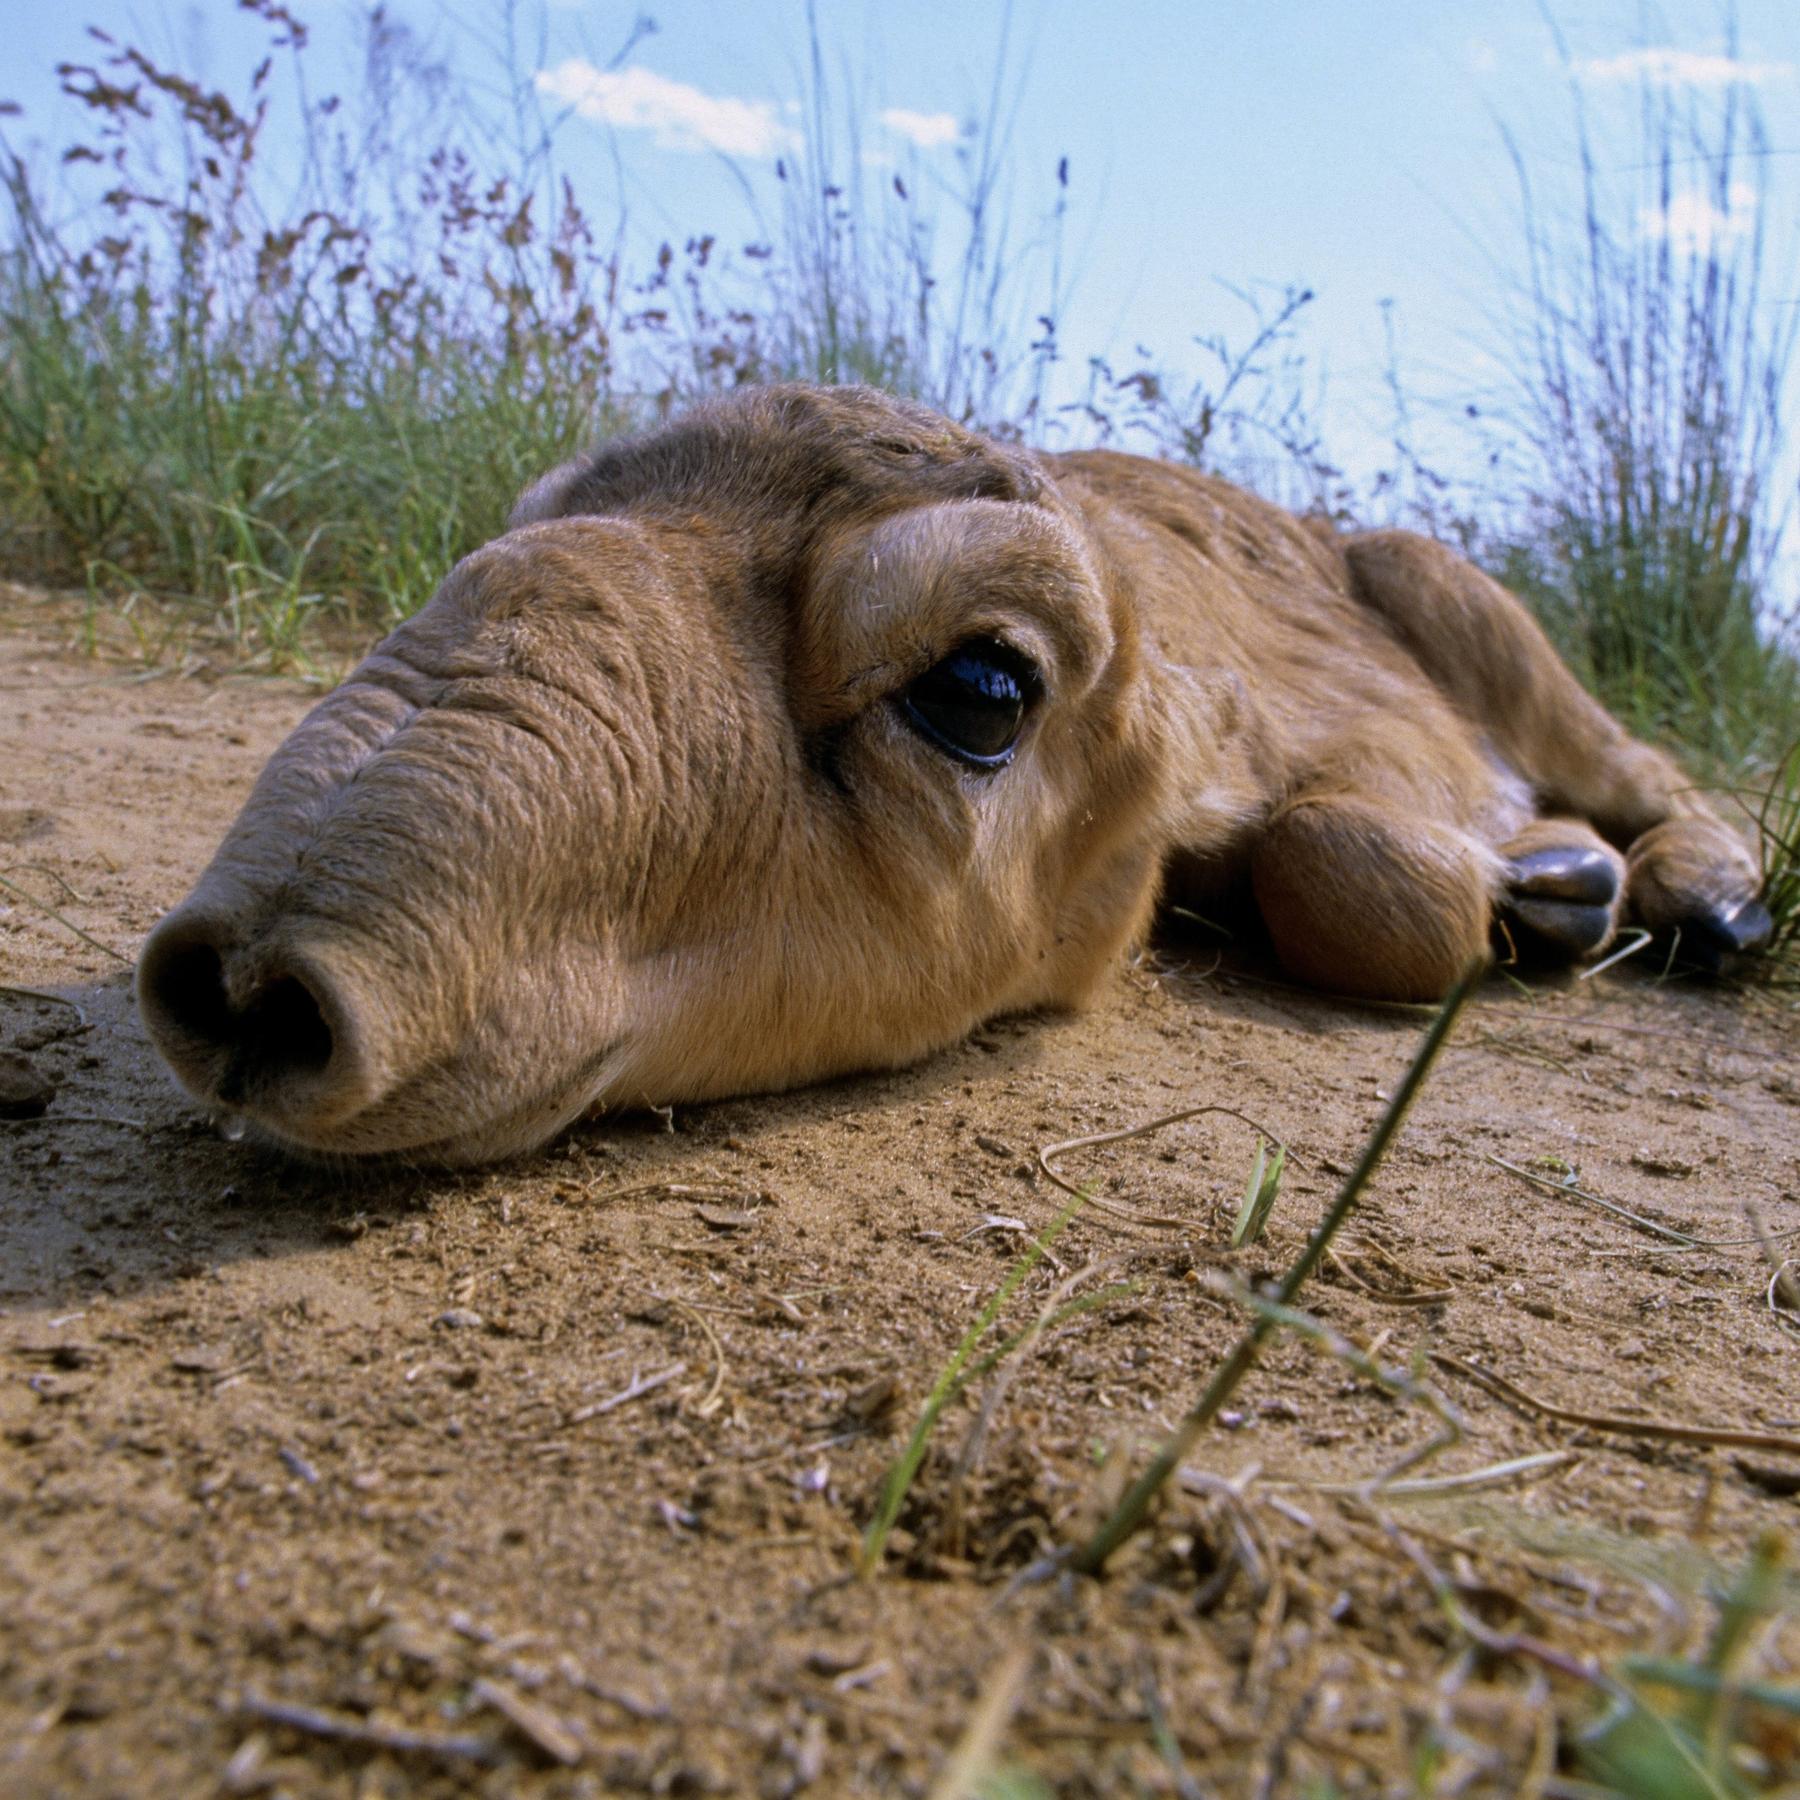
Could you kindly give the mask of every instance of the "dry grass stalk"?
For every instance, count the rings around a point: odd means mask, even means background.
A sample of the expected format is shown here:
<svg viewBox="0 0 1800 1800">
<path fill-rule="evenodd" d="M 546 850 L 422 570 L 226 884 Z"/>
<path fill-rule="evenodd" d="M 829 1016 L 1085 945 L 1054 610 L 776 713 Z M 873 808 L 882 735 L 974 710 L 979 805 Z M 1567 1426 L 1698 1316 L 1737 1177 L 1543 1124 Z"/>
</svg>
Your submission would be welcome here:
<svg viewBox="0 0 1800 1800">
<path fill-rule="evenodd" d="M 1500 1399 L 1540 1417 L 1582 1428 L 1662 1441 L 1713 1447 L 1772 1451 L 1800 1457 L 1800 1437 L 1744 1429 L 1703 1427 L 1567 1409 L 1535 1398 L 1498 1374 L 1443 1352 L 1429 1352 L 1430 1361 L 1446 1371 L 1461 1375 Z"/>
<path fill-rule="evenodd" d="M 489 1764 L 497 1759 L 496 1745 L 487 1737 L 423 1731 L 268 1698 L 247 1691 L 237 1700 L 239 1714 L 307 1736 L 404 1755 L 421 1755 L 452 1763 L 465 1762 Z"/>
<path fill-rule="evenodd" d="M 1071 1565 L 1083 1573 L 1099 1574 L 1115 1550 L 1140 1527 L 1153 1499 L 1190 1454 L 1209 1425 L 1257 1361 L 1264 1343 L 1278 1326 L 1273 1310 L 1259 1310 L 1258 1316 L 1155 1459 L 1089 1540 L 1074 1552 Z M 1421 1043 L 1412 1064 L 1334 1202 L 1270 1304 L 1272 1308 L 1287 1307 L 1327 1253 L 1334 1238 L 1347 1221 L 1414 1101 L 1463 1007 L 1485 971 L 1485 963 L 1469 968 L 1446 998 Z"/>
<path fill-rule="evenodd" d="M 962 1734 L 929 1791 L 929 1800 L 978 1800 L 985 1778 L 991 1773 L 996 1752 L 1011 1719 L 1035 1654 L 1032 1645 L 1020 1642 L 1007 1653 L 988 1680 Z"/>
<path fill-rule="evenodd" d="M 1239 1120 L 1275 1143 L 1283 1158 L 1292 1160 L 1298 1168 L 1306 1166 L 1283 1139 L 1238 1109 L 1223 1105 L 1201 1105 L 1168 1114 L 1135 1126 L 1075 1138 L 1039 1147 L 1036 1158 L 1040 1173 L 1063 1192 L 1083 1201 L 1087 1207 L 1136 1224 L 1161 1229 L 1185 1229 L 1192 1221 L 1174 1216 L 1152 1214 L 1105 1200 L 1088 1189 L 1079 1189 L 1055 1169 L 1055 1159 L 1072 1152 L 1135 1139 L 1202 1116 L 1221 1115 Z"/>
<path fill-rule="evenodd" d="M 70 931 L 86 944 L 117 962 L 129 967 L 133 967 L 133 960 L 90 934 L 59 911 L 17 884 L 0 875 L 0 887 L 37 909 Z"/>
<path fill-rule="evenodd" d="M 1489 1154 L 1484 1160 L 1546 1191 L 1577 1200 L 1613 1215 L 1642 1230 L 1673 1242 L 1685 1249 L 1704 1247 L 1706 1241 L 1631 1211 L 1566 1181 L 1557 1181 L 1536 1173 L 1508 1160 Z"/>
</svg>

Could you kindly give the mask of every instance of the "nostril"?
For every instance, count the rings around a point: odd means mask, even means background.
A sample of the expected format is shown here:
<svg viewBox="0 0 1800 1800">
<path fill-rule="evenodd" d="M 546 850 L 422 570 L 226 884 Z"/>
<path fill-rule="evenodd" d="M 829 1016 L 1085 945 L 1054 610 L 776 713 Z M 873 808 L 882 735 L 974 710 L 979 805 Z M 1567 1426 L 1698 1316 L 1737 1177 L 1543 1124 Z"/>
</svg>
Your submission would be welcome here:
<svg viewBox="0 0 1800 1800">
<path fill-rule="evenodd" d="M 217 948 L 206 942 L 173 943 L 161 948 L 153 942 L 145 958 L 141 976 L 142 994 L 154 1022 L 163 1024 L 204 1050 L 220 1048 L 232 1037 L 233 1018 L 225 984 L 223 963 Z"/>
<path fill-rule="evenodd" d="M 235 997 L 224 954 L 207 936 L 173 936 L 148 948 L 140 982 L 146 1017 L 164 1051 L 195 1087 L 222 1103 L 235 1106 L 289 1092 L 326 1072 L 338 1046 L 319 993 L 301 975 L 276 967 L 244 993 L 240 984 Z"/>
<path fill-rule="evenodd" d="M 270 980 L 252 999 L 237 1021 L 232 1072 L 248 1082 L 271 1081 L 323 1073 L 330 1061 L 334 1045 L 333 1034 L 313 993 L 299 978 L 289 975 Z M 224 1098 L 242 1098 L 241 1092 Z"/>
</svg>

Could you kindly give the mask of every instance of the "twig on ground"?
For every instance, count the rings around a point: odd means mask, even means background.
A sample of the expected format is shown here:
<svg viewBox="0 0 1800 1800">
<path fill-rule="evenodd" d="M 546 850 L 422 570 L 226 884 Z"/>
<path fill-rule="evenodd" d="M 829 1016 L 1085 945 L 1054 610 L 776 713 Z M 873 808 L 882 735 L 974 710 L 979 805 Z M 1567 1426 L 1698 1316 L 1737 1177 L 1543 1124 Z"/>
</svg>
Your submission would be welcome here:
<svg viewBox="0 0 1800 1800">
<path fill-rule="evenodd" d="M 1484 1160 L 1551 1193 L 1578 1200 L 1603 1210 L 1643 1230 L 1680 1244 L 1684 1248 L 1716 1247 L 1699 1238 L 1633 1212 L 1568 1182 L 1551 1179 L 1498 1156 L 1487 1154 Z"/>
<path fill-rule="evenodd" d="M 1534 1398 L 1500 1375 L 1447 1353 L 1429 1351 L 1430 1361 L 1449 1372 L 1461 1375 L 1506 1402 L 1544 1418 L 1582 1428 L 1669 1442 L 1715 1447 L 1775 1451 L 1800 1457 L 1800 1438 L 1753 1430 L 1705 1427 L 1572 1410 Z"/>
<path fill-rule="evenodd" d="M 1286 1159 L 1303 1168 L 1303 1161 L 1282 1138 L 1245 1113 L 1226 1105 L 1202 1105 L 1168 1114 L 1138 1125 L 1096 1134 L 1087 1135 L 1040 1147 L 1035 1155 L 1039 1170 L 1051 1183 L 1073 1197 L 1084 1199 L 1089 1207 L 1136 1224 L 1163 1229 L 1178 1229 L 1190 1225 L 1192 1221 L 1167 1215 L 1150 1214 L 1102 1198 L 1090 1191 L 1078 1188 L 1054 1169 L 1053 1159 L 1074 1151 L 1120 1142 L 1150 1134 L 1175 1124 L 1209 1115 L 1226 1115 L 1252 1127 L 1278 1146 Z"/>
<path fill-rule="evenodd" d="M 56 883 L 68 899 L 77 904 L 92 904 L 91 898 L 82 894 L 55 868 L 42 862 L 29 861 L 10 865 L 0 872 L 0 876 L 9 876 L 24 870 L 44 875 Z"/>
<path fill-rule="evenodd" d="M 1451 1475 L 1390 1480 L 1378 1484 L 1382 1498 L 1422 1497 L 1508 1486 L 1518 1481 L 1570 1465 L 1578 1460 L 1576 1452 L 1564 1450 L 1538 1453 Z M 1270 1485 L 1289 1485 L 1324 1494 L 1360 1496 L 1369 1493 L 1369 1482 L 1320 1481 L 1293 1477 L 1267 1476 Z"/>
<path fill-rule="evenodd" d="M 1779 1323 L 1800 1328 L 1800 1287 L 1788 1272 L 1790 1259 L 1778 1257 L 1775 1237 L 1769 1231 L 1758 1209 L 1753 1202 L 1745 1200 L 1744 1210 L 1764 1259 L 1772 1273 L 1766 1291 L 1767 1307 Z"/>
<path fill-rule="evenodd" d="M 1638 953 L 1653 941 L 1653 934 L 1640 927 L 1627 934 L 1632 940 L 1597 963 L 1577 975 L 1577 981 L 1586 982 Z"/>
<path fill-rule="evenodd" d="M 981 1223 L 961 1236 L 959 1242 L 966 1242 L 975 1237 L 991 1233 L 1022 1235 L 1030 1240 L 1034 1229 L 1026 1221 L 1005 1215 L 991 1213 L 985 1215 Z M 1045 1260 L 1063 1276 L 1069 1273 L 1068 1266 L 1053 1251 L 1045 1250 Z"/>
<path fill-rule="evenodd" d="M 1405 1290 L 1382 1287 L 1361 1274 L 1356 1265 L 1362 1258 L 1384 1266 L 1387 1272 L 1416 1284 L 1418 1278 L 1378 1245 L 1364 1243 L 1347 1247 L 1343 1252 L 1329 1251 L 1326 1256 L 1331 1265 L 1352 1286 L 1372 1299 L 1390 1305 L 1420 1306 L 1441 1304 L 1454 1299 L 1457 1291 L 1454 1287 L 1426 1288 L 1415 1285 Z"/>
<path fill-rule="evenodd" d="M 0 984 L 0 995 L 29 999 L 47 1004 L 62 1006 L 72 1010 L 76 1015 L 82 1028 L 87 1028 L 90 1023 L 84 1010 L 77 1002 L 60 995 L 33 988 L 9 984 Z"/>
<path fill-rule="evenodd" d="M 1800 1333 L 1800 1311 L 1778 1299 L 1778 1293 L 1792 1293 L 1793 1283 L 1787 1272 L 1790 1263 L 1784 1261 L 1776 1266 L 1765 1289 L 1765 1301 L 1768 1310 L 1778 1324 L 1791 1332 Z"/>
<path fill-rule="evenodd" d="M 238 1698 L 237 1711 L 242 1715 L 318 1738 L 402 1754 L 429 1755 L 446 1761 L 490 1764 L 498 1758 L 495 1742 L 483 1736 L 429 1732 L 266 1698 L 247 1691 Z"/>
<path fill-rule="evenodd" d="M 90 934 L 59 911 L 14 882 L 0 875 L 0 886 L 35 907 L 70 931 L 88 945 L 127 967 L 133 966 L 133 960 Z"/>
<path fill-rule="evenodd" d="M 583 1407 L 570 1414 L 565 1422 L 570 1427 L 605 1414 L 654 1391 L 685 1373 L 687 1368 L 686 1361 L 679 1361 L 649 1376 L 635 1376 L 625 1388 L 600 1401 Z"/>
<path fill-rule="evenodd" d="M 712 1377 L 702 1397 L 695 1404 L 695 1411 L 699 1417 L 709 1417 L 720 1405 L 727 1360 L 722 1341 L 713 1325 L 697 1308 L 678 1298 L 671 1298 L 668 1303 L 694 1321 L 706 1339 L 714 1357 L 714 1365 Z"/>
<path fill-rule="evenodd" d="M 591 1201 L 608 1202 L 649 1195 L 666 1196 L 672 1198 L 744 1198 L 756 1193 L 741 1182 L 733 1183 L 717 1179 L 694 1182 L 652 1181 L 621 1188 L 597 1191 L 596 1184 L 590 1183 L 583 1191 L 583 1198 Z"/>
<path fill-rule="evenodd" d="M 545 1708 L 502 1682 L 484 1676 L 476 1678 L 468 1695 L 472 1702 L 488 1706 L 502 1715 L 513 1728 L 549 1760 L 566 1767 L 574 1767 L 582 1761 L 585 1753 L 583 1744 L 563 1722 Z"/>
</svg>

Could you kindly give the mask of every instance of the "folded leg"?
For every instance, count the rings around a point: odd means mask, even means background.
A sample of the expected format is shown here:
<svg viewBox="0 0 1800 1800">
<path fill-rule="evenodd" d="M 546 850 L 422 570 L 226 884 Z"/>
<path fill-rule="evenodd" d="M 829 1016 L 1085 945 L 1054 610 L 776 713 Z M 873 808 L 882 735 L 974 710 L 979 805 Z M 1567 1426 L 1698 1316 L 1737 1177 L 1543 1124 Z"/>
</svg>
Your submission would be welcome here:
<svg viewBox="0 0 1800 1800">
<path fill-rule="evenodd" d="M 1411 533 L 1386 530 L 1350 538 L 1344 545 L 1354 590 L 1362 602 L 1381 617 L 1436 685 L 1489 740 L 1501 759 L 1532 786 L 1540 811 L 1586 821 L 1605 844 L 1625 853 L 1626 913 L 1651 931 L 1678 938 L 1683 957 L 1711 969 L 1768 940 L 1770 917 L 1757 900 L 1761 874 L 1753 857 L 1668 756 L 1634 739 L 1581 688 L 1520 602 L 1475 566 L 1440 544 Z"/>
<path fill-rule="evenodd" d="M 1437 999 L 1487 946 L 1498 862 L 1473 835 L 1450 823 L 1422 818 L 1374 795 L 1304 790 L 1276 811 L 1251 852 L 1251 875 L 1256 901 L 1283 967 L 1299 980 L 1326 990 L 1369 998 L 1416 1001 Z"/>
</svg>

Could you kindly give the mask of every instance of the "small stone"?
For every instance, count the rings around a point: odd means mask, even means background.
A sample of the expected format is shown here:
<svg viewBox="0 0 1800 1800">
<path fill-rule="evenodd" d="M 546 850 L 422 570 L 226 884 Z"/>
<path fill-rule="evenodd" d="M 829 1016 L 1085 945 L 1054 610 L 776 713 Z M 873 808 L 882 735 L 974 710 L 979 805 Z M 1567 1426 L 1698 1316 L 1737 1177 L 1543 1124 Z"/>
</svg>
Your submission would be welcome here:
<svg viewBox="0 0 1800 1800">
<path fill-rule="evenodd" d="M 320 1479 L 318 1472 L 312 1463 L 297 1451 L 289 1447 L 278 1447 L 278 1457 L 288 1472 L 307 1485 L 317 1485 Z"/>
<path fill-rule="evenodd" d="M 716 1231 L 731 1232 L 743 1230 L 755 1224 L 757 1215 L 755 1211 L 709 1204 L 700 1204 L 695 1207 L 696 1216 L 705 1224 Z"/>
<path fill-rule="evenodd" d="M 43 1116 L 57 1091 L 55 1082 L 45 1075 L 24 1055 L 16 1051 L 0 1051 L 0 1118 L 25 1119 Z"/>
<path fill-rule="evenodd" d="M 454 1330 L 479 1330 L 485 1326 L 485 1320 L 480 1313 L 465 1307 L 454 1307 L 439 1315 L 435 1322 L 439 1327 Z"/>
<path fill-rule="evenodd" d="M 805 1657 L 805 1666 L 812 1673 L 833 1678 L 840 1676 L 867 1663 L 870 1656 L 869 1643 L 865 1640 L 847 1640 L 843 1642 L 826 1642 L 816 1645 Z"/>
</svg>

